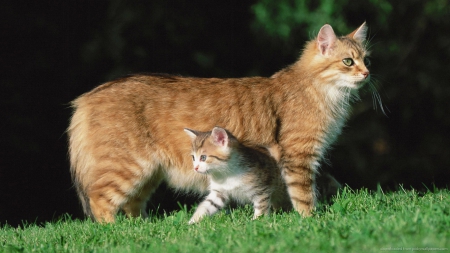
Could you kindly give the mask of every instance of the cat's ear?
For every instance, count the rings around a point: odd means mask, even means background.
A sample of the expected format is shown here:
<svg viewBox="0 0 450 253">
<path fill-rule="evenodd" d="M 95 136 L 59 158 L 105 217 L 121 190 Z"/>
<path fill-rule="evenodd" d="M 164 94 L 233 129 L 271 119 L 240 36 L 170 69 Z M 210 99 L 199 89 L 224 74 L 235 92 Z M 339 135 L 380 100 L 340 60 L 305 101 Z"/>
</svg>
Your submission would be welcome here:
<svg viewBox="0 0 450 253">
<path fill-rule="evenodd" d="M 228 145 L 229 137 L 225 129 L 218 127 L 214 127 L 211 135 L 213 138 L 214 144 L 221 147 L 227 147 Z"/>
<path fill-rule="evenodd" d="M 360 42 L 362 42 L 366 40 L 367 32 L 367 26 L 365 21 L 361 26 L 354 31 L 348 35 L 347 36 L 351 38 Z"/>
<path fill-rule="evenodd" d="M 196 131 L 186 128 L 184 128 L 184 130 L 191 139 L 191 140 L 195 140 L 198 134 Z"/>
<path fill-rule="evenodd" d="M 335 42 L 337 38 L 331 26 L 327 24 L 320 29 L 320 30 L 317 37 L 317 44 L 320 51 L 322 55 L 328 55 Z"/>
</svg>

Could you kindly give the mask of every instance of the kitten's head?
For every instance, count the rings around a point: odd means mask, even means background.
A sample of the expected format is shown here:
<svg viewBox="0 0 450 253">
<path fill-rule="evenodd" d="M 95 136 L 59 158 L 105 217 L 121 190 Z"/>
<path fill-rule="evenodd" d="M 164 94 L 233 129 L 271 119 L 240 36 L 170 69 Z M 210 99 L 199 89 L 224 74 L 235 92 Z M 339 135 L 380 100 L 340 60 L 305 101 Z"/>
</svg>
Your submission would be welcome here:
<svg viewBox="0 0 450 253">
<path fill-rule="evenodd" d="M 319 76 L 322 78 L 321 83 L 331 83 L 343 88 L 359 89 L 365 83 L 369 81 L 370 77 L 370 73 L 368 69 L 370 62 L 367 57 L 367 51 L 364 42 L 366 38 L 367 27 L 364 22 L 359 28 L 346 36 L 337 37 L 334 32 L 331 26 L 327 24 L 321 28 L 316 39 L 312 41 L 307 49 L 309 53 L 308 61 L 312 61 L 320 72 Z"/>
<path fill-rule="evenodd" d="M 184 130 L 192 140 L 192 158 L 195 171 L 201 173 L 210 173 L 214 171 L 226 168 L 227 162 L 230 155 L 232 146 L 235 139 L 229 132 L 222 128 L 218 127 L 214 127 L 212 131 L 208 132 L 202 132 L 193 130 L 186 128 Z"/>
</svg>

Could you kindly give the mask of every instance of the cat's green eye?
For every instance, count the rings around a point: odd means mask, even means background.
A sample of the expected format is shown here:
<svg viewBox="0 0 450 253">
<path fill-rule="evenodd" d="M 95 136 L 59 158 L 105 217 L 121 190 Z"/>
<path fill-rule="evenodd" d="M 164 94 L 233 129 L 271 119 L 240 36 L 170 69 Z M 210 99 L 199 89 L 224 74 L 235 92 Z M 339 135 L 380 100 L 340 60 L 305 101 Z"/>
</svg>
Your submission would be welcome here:
<svg viewBox="0 0 450 253">
<path fill-rule="evenodd" d="M 364 63 L 366 67 L 368 67 L 372 64 L 371 63 L 370 59 L 366 57 L 365 59 L 364 57 Z"/>
<path fill-rule="evenodd" d="M 208 156 L 205 155 L 201 155 L 200 157 L 200 161 L 206 161 L 206 157 Z"/>
<path fill-rule="evenodd" d="M 193 161 L 195 161 L 195 156 L 193 155 L 191 156 Z"/>
<path fill-rule="evenodd" d="M 345 58 L 342 60 L 343 62 L 346 66 L 350 66 L 354 65 L 354 62 L 352 58 Z"/>
</svg>

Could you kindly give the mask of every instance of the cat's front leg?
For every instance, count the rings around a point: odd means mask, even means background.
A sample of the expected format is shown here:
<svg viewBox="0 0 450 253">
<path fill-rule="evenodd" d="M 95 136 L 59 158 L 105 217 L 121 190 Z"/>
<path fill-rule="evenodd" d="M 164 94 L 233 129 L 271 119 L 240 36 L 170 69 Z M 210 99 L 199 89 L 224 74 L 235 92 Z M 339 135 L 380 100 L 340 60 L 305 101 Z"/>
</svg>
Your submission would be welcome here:
<svg viewBox="0 0 450 253">
<path fill-rule="evenodd" d="M 317 202 L 315 176 L 315 172 L 318 166 L 318 161 L 307 159 L 299 159 L 300 156 L 296 156 L 297 159 L 285 159 L 283 166 L 282 173 L 293 208 L 303 216 L 310 216 Z"/>
<path fill-rule="evenodd" d="M 214 214 L 224 207 L 226 204 L 226 199 L 223 195 L 223 194 L 218 191 L 214 190 L 213 189 L 209 195 L 208 195 L 204 201 L 200 203 L 197 209 L 192 217 L 189 222 L 189 224 L 193 224 L 198 222 L 203 219 L 206 215 L 210 216 Z"/>
</svg>

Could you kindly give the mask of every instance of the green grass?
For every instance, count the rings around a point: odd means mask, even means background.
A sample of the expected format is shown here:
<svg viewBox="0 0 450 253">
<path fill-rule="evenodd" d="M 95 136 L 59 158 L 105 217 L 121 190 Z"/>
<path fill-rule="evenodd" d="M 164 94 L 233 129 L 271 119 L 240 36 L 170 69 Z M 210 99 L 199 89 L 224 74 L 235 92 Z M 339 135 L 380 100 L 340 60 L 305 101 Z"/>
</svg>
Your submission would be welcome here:
<svg viewBox="0 0 450 253">
<path fill-rule="evenodd" d="M 375 252 L 400 250 L 404 251 L 427 250 L 442 252 L 450 252 L 450 190 L 436 190 L 422 193 L 412 190 L 400 190 L 392 193 L 372 192 L 365 190 L 354 191 L 345 187 L 332 204 L 323 206 L 311 218 L 302 218 L 295 212 L 273 214 L 251 222 L 252 208 L 248 206 L 236 209 L 230 213 L 224 212 L 203 220 L 200 224 L 188 226 L 187 223 L 193 210 L 182 210 L 163 217 L 155 217 L 148 220 L 119 218 L 116 224 L 101 225 L 90 221 L 71 220 L 67 218 L 57 222 L 41 225 L 27 225 L 22 228 L 14 228 L 7 226 L 0 227 L 0 251 L 5 252 L 168 252 L 283 252 Z"/>
</svg>

